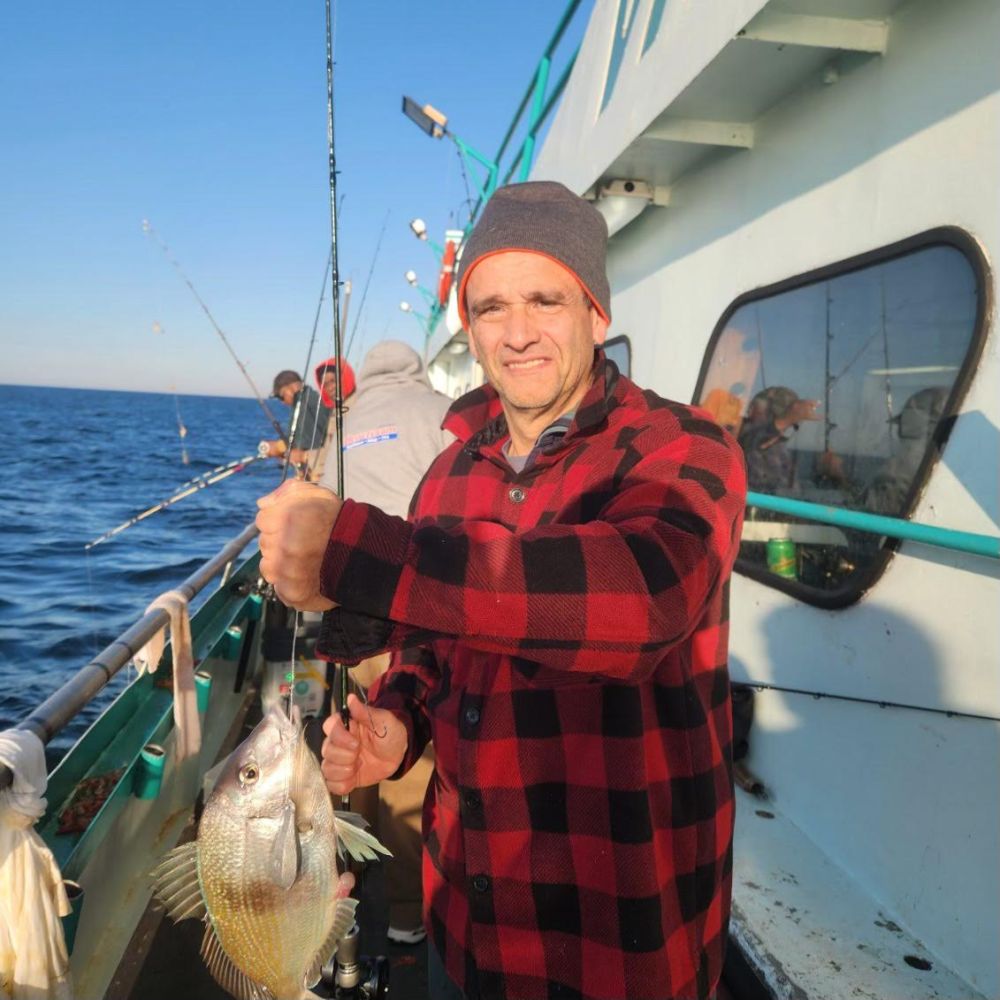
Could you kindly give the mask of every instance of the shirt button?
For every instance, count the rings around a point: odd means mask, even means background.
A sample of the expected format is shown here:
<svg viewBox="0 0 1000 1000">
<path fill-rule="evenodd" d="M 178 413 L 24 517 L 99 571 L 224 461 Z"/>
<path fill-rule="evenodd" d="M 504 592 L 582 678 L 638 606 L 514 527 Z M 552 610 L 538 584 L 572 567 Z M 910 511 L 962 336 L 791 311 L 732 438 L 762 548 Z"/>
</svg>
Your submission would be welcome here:
<svg viewBox="0 0 1000 1000">
<path fill-rule="evenodd" d="M 469 725 L 474 726 L 478 724 L 481 718 L 480 711 L 475 708 L 468 708 L 465 714 L 466 721 Z"/>
<path fill-rule="evenodd" d="M 512 502 L 517 503 L 523 502 L 526 496 L 525 491 L 518 487 L 514 487 L 509 492 L 509 497 Z"/>
<path fill-rule="evenodd" d="M 473 810 L 479 810 L 482 805 L 482 800 L 479 794 L 474 792 L 468 792 L 465 796 L 465 804 L 468 809 Z"/>
<path fill-rule="evenodd" d="M 472 880 L 473 887 L 477 892 L 482 893 L 489 891 L 490 885 L 490 879 L 485 875 L 480 874 L 475 876 Z"/>
</svg>

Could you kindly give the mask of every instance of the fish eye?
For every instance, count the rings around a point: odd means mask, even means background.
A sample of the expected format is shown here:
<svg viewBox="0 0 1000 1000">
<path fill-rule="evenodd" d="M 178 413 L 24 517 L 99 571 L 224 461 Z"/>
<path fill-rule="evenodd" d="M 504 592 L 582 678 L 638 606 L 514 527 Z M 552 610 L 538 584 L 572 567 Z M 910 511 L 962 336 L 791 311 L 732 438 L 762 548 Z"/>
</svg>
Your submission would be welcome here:
<svg viewBox="0 0 1000 1000">
<path fill-rule="evenodd" d="M 249 762 L 242 767 L 239 772 L 239 780 L 242 785 L 249 785 L 255 783 L 259 776 L 259 769 L 255 762 Z"/>
</svg>

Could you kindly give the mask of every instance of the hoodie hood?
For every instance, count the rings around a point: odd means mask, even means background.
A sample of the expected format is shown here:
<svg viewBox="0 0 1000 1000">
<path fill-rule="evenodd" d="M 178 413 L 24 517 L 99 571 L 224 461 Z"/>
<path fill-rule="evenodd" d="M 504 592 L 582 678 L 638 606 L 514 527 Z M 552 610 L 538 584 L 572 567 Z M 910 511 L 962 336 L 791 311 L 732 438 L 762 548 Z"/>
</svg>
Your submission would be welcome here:
<svg viewBox="0 0 1000 1000">
<path fill-rule="evenodd" d="M 363 360 L 358 379 L 360 389 L 366 389 L 375 384 L 410 383 L 415 382 L 430 386 L 420 355 L 409 344 L 396 340 L 384 340 L 372 347 Z"/>
<path fill-rule="evenodd" d="M 327 368 L 337 369 L 337 358 L 331 357 L 318 364 L 314 370 L 314 377 L 324 404 L 329 408 L 334 407 L 335 400 L 323 390 L 322 383 L 323 374 Z M 341 372 L 342 390 L 343 399 L 347 399 L 356 390 L 356 380 L 354 372 L 350 364 L 345 361 Z"/>
</svg>

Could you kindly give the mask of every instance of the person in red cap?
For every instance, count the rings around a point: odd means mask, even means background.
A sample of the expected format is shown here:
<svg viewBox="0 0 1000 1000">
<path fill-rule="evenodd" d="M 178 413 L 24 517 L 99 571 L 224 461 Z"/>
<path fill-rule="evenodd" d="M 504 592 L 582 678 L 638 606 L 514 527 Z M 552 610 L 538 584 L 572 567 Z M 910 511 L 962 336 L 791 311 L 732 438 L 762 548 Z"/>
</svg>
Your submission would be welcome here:
<svg viewBox="0 0 1000 1000">
<path fill-rule="evenodd" d="M 291 483 L 259 501 L 261 572 L 286 604 L 326 612 L 318 646 L 323 655 L 348 663 L 391 648 L 393 664 L 369 692 L 370 707 L 349 696 L 350 728 L 335 714 L 326 721 L 322 768 L 328 787 L 335 794 L 405 774 L 433 739 L 436 767 L 424 805 L 424 906 L 431 996 L 501 1000 L 573 997 L 579 1000 L 708 1000 L 717 990 L 726 945 L 731 894 L 733 803 L 731 700 L 727 667 L 729 577 L 738 549 L 747 489 L 740 445 L 704 411 L 663 398 L 624 377 L 602 351 L 612 312 L 605 262 L 608 227 L 593 205 L 553 181 L 501 187 L 489 201 L 464 248 L 458 278 L 458 308 L 488 383 L 455 401 L 444 424 L 459 438 L 432 463 L 412 501 L 408 521 L 306 483 Z"/>
<path fill-rule="evenodd" d="M 319 448 L 310 450 L 302 456 L 308 470 L 306 478 L 312 482 L 319 482 L 322 478 L 328 457 L 336 435 L 336 420 L 330 412 L 324 441 Z M 336 397 L 337 358 L 331 357 L 318 364 L 314 370 L 314 376 L 323 405 L 329 410 L 334 411 Z M 356 380 L 354 372 L 349 363 L 345 360 L 342 365 L 342 376 L 341 393 L 345 411 L 349 400 L 356 390 Z"/>
</svg>

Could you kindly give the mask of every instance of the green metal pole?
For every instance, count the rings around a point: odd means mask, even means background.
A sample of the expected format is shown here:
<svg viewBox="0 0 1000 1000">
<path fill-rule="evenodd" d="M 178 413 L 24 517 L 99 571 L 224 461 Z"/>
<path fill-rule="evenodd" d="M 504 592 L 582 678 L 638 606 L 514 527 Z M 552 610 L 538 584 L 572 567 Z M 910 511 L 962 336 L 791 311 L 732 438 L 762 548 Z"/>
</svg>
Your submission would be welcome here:
<svg viewBox="0 0 1000 1000">
<path fill-rule="evenodd" d="M 551 63 L 550 57 L 546 56 L 540 61 L 536 74 L 534 98 L 528 124 L 528 133 L 523 145 L 520 157 L 521 168 L 519 180 L 523 182 L 527 180 L 532 164 L 536 140 L 536 130 L 539 123 L 545 95 Z"/>
<path fill-rule="evenodd" d="M 1000 560 L 1000 538 L 912 522 L 870 513 L 748 491 L 747 505 L 775 512 L 804 518 L 810 520 L 921 543 Z"/>
</svg>

